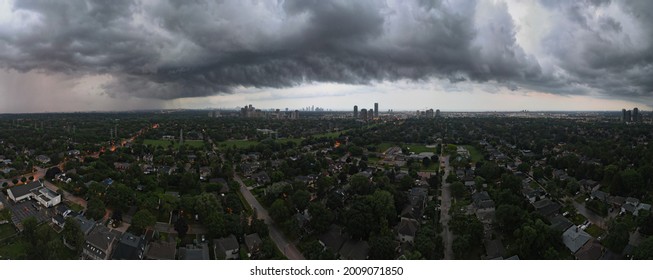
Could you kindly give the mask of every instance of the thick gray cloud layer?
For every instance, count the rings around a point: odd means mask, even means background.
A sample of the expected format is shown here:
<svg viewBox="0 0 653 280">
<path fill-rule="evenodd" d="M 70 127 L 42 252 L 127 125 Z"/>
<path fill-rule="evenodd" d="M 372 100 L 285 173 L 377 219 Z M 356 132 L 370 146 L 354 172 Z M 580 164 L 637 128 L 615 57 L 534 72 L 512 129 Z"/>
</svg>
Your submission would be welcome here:
<svg viewBox="0 0 653 280">
<path fill-rule="evenodd" d="M 115 78 L 103 87 L 110 96 L 132 96 L 162 99 L 205 96 L 232 92 L 234 87 L 291 87 L 308 82 L 330 82 L 359 84 L 406 79 L 425 82 L 432 78 L 477 82 L 496 81 L 513 90 L 521 88 L 559 94 L 583 94 L 590 91 L 629 100 L 647 100 L 653 92 L 653 2 L 646 0 L 617 3 L 596 0 L 576 1 L 542 1 L 541 6 L 551 13 L 549 32 L 538 37 L 541 52 L 528 53 L 516 41 L 519 28 L 504 2 L 466 0 L 458 1 L 319 1 L 152 1 L 54 1 L 23 0 L 15 2 L 12 12 L 19 23 L 0 27 L 0 67 L 26 72 L 35 70 L 73 75 L 108 74 Z M 618 11 L 617 16 L 596 11 Z"/>
</svg>

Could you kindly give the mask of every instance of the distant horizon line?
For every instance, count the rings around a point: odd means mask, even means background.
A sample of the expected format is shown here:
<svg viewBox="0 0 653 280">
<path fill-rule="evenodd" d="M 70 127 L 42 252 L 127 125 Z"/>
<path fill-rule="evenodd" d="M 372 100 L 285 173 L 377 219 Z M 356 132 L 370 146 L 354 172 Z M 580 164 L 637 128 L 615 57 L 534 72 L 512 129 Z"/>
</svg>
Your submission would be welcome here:
<svg viewBox="0 0 653 280">
<path fill-rule="evenodd" d="M 22 112 L 18 113 L 0 112 L 0 115 L 43 114 L 72 114 L 95 113 L 126 113 L 149 112 L 174 111 L 215 111 L 238 112 L 238 109 L 234 108 L 182 108 L 160 109 L 148 109 L 126 110 L 114 110 L 100 111 L 96 110 L 88 111 L 63 111 L 41 112 Z M 606 113 L 608 112 L 621 113 L 624 108 L 612 110 L 446 110 L 431 108 L 429 108 L 435 110 L 440 110 L 441 113 L 554 113 L 577 112 L 599 112 Z M 303 109 L 289 109 L 287 112 L 295 111 L 315 113 L 332 113 L 353 112 L 353 110 L 333 109 L 325 109 L 321 111 L 307 111 Z M 426 111 L 423 109 L 408 109 L 398 110 L 390 109 L 392 113 L 414 113 L 418 111 Z M 263 109 L 257 108 L 264 112 L 273 112 L 279 108 L 271 108 Z M 379 114 L 386 114 L 391 112 L 387 110 L 385 111 L 380 111 Z M 640 113 L 651 110 L 644 110 L 637 108 Z M 286 110 L 278 109 L 282 112 L 286 112 Z"/>
</svg>

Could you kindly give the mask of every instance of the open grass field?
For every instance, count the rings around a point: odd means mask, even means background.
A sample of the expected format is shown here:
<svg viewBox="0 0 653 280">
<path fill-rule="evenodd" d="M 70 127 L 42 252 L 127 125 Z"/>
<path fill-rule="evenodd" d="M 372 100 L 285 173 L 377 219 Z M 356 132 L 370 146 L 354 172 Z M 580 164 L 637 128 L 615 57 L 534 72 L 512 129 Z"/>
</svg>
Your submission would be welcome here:
<svg viewBox="0 0 653 280">
<path fill-rule="evenodd" d="M 274 140 L 278 142 L 284 144 L 289 142 L 293 142 L 298 145 L 302 143 L 301 142 L 304 140 L 301 138 L 282 138 Z"/>
<path fill-rule="evenodd" d="M 145 139 L 143 143 L 144 145 L 148 145 L 156 147 L 160 146 L 161 147 L 166 148 L 172 144 L 174 149 L 179 148 L 179 144 L 178 141 L 165 140 Z M 204 147 L 204 141 L 200 140 L 185 140 L 183 145 L 187 145 L 191 147 L 198 148 Z"/>
<path fill-rule="evenodd" d="M 348 130 L 342 130 L 344 131 L 331 132 L 319 134 L 311 135 L 311 137 L 316 138 L 324 138 L 322 137 L 329 138 L 335 138 L 339 137 L 341 133 L 344 133 Z"/>
<path fill-rule="evenodd" d="M 477 150 L 474 146 L 468 145 L 464 145 L 465 148 L 469 151 L 471 158 L 472 162 L 478 162 L 483 160 L 483 156 L 478 149 Z"/>
<path fill-rule="evenodd" d="M 225 141 L 219 142 L 217 143 L 218 147 L 225 147 L 223 148 L 230 147 L 234 147 L 238 149 L 244 148 L 248 148 L 256 145 L 260 142 L 256 141 L 246 140 L 227 140 Z"/>
</svg>

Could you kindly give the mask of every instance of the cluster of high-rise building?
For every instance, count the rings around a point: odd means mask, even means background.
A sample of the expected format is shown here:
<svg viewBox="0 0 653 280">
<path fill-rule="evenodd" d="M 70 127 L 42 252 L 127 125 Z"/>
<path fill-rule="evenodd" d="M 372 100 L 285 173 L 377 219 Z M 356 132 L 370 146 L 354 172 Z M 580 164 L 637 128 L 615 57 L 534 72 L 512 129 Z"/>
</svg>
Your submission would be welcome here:
<svg viewBox="0 0 653 280">
<path fill-rule="evenodd" d="M 302 108 L 302 111 L 317 112 L 321 112 L 326 111 L 325 108 L 320 107 L 316 107 L 313 105 L 308 107 Z"/>
<path fill-rule="evenodd" d="M 360 119 L 364 121 L 370 120 L 376 118 L 378 118 L 379 114 L 378 110 L 378 103 L 374 103 L 374 109 L 370 108 L 371 109 L 362 109 L 361 108 L 360 113 L 357 105 L 355 105 L 353 109 L 354 109 L 353 115 L 354 119 Z"/>
<path fill-rule="evenodd" d="M 416 116 L 419 118 L 430 118 L 439 117 L 440 115 L 440 111 L 441 110 L 437 109 L 434 111 L 433 109 L 430 109 L 422 111 L 418 110 L 416 112 Z"/>
<path fill-rule="evenodd" d="M 250 105 L 243 107 L 240 111 L 240 116 L 246 118 L 264 118 L 262 117 L 277 119 L 299 119 L 299 110 L 289 111 L 286 107 L 286 111 L 282 111 L 278 109 L 268 112 L 257 109 L 250 104 Z"/>
<path fill-rule="evenodd" d="M 642 121 L 642 117 L 640 112 L 638 108 L 634 108 L 631 112 L 631 110 L 622 109 L 622 116 L 621 118 L 622 122 L 640 122 Z"/>
</svg>

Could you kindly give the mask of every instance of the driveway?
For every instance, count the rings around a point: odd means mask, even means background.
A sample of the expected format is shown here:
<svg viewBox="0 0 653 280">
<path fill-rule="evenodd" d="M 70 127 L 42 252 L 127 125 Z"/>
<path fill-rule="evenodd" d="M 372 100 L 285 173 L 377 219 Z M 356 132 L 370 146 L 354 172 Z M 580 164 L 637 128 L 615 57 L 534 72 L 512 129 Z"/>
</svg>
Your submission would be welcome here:
<svg viewBox="0 0 653 280">
<path fill-rule="evenodd" d="M 247 187 L 243 182 L 238 175 L 234 175 L 234 179 L 240 184 L 240 190 L 248 204 L 256 211 L 258 218 L 263 219 L 268 226 L 269 230 L 269 234 L 272 240 L 283 254 L 290 260 L 303 260 L 305 259 L 302 253 L 297 249 L 293 243 L 288 241 L 280 230 L 279 230 L 274 222 L 269 215 L 267 210 L 261 205 L 247 188 Z"/>
<path fill-rule="evenodd" d="M 588 209 L 582 204 L 579 203 L 575 201 L 573 201 L 573 205 L 579 213 L 586 217 L 592 224 L 594 224 L 603 229 L 607 229 L 607 224 L 604 218 L 599 215 Z"/>
<path fill-rule="evenodd" d="M 441 213 L 440 222 L 442 226 L 443 230 L 443 240 L 445 249 L 444 254 L 444 260 L 453 260 L 453 251 L 452 247 L 453 239 L 453 235 L 449 228 L 448 224 L 451 218 L 450 213 L 451 201 L 450 184 L 446 183 L 446 179 L 449 174 L 450 170 L 449 163 L 449 156 L 441 156 L 440 159 L 444 164 L 445 168 L 444 176 L 442 178 L 442 186 L 441 203 L 440 209 Z"/>
</svg>

